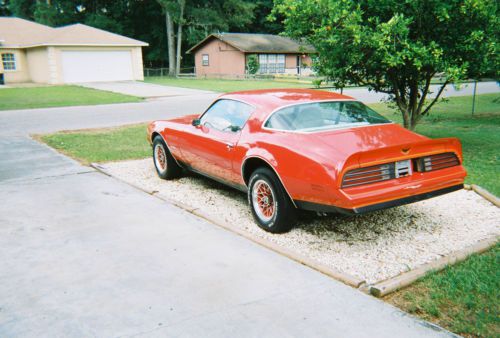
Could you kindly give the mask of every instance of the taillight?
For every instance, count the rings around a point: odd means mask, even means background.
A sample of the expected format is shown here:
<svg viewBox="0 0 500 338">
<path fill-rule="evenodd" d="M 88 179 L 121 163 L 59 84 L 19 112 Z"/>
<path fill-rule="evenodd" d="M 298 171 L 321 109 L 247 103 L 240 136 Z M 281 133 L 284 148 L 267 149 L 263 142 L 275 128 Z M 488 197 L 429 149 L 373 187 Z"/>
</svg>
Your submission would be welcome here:
<svg viewBox="0 0 500 338">
<path fill-rule="evenodd" d="M 445 153 L 432 155 L 424 157 L 417 159 L 417 171 L 422 172 L 427 172 L 446 168 L 459 165 L 460 163 L 458 157 L 454 153 L 448 152 L 450 153 Z"/>
<path fill-rule="evenodd" d="M 356 186 L 373 183 L 388 180 L 396 177 L 395 172 L 395 163 L 390 163 L 351 170 L 345 174 L 343 180 L 342 184 L 342 188 L 344 188 Z"/>
<path fill-rule="evenodd" d="M 461 164 L 457 156 L 453 153 L 449 152 L 450 153 L 442 153 L 419 158 L 415 158 L 412 160 L 406 160 L 350 170 L 344 176 L 342 182 L 342 188 L 345 188 L 375 183 L 400 177 L 411 176 L 413 171 L 422 172 L 427 172 L 446 168 L 459 165 Z M 414 163 L 413 166 L 416 170 L 412 168 L 412 162 Z"/>
</svg>

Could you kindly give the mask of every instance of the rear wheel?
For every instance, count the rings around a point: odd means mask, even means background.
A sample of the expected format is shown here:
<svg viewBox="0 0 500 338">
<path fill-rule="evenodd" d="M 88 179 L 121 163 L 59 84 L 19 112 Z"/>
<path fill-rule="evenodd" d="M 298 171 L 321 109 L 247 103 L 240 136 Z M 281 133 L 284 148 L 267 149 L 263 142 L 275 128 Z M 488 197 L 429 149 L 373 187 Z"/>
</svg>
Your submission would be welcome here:
<svg viewBox="0 0 500 338">
<path fill-rule="evenodd" d="M 259 168 L 252 173 L 249 181 L 248 198 L 254 219 L 263 230 L 274 233 L 282 233 L 287 232 L 292 229 L 296 222 L 296 210 L 281 183 L 275 173 L 271 170 L 267 168 Z"/>
<path fill-rule="evenodd" d="M 171 154 L 162 137 L 160 136 L 156 136 L 153 141 L 153 157 L 154 163 L 157 173 L 160 178 L 168 180 L 176 178 L 180 176 L 182 172 L 182 169 L 177 163 Z"/>
</svg>

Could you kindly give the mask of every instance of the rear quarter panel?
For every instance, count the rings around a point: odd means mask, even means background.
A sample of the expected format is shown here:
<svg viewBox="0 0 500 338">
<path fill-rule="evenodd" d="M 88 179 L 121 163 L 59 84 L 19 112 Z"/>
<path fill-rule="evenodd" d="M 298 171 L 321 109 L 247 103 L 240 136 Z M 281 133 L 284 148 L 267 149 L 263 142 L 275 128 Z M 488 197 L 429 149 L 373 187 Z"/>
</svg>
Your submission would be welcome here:
<svg viewBox="0 0 500 338">
<path fill-rule="evenodd" d="M 242 134 L 237 150 L 235 165 L 235 169 L 241 170 L 242 166 L 246 160 L 254 157 L 262 159 L 272 166 L 279 176 L 291 198 L 295 200 L 306 200 L 318 203 L 331 203 L 331 192 L 335 182 L 332 176 L 335 171 L 333 167 L 331 172 L 318 159 L 319 153 L 315 153 L 315 149 L 304 149 L 303 139 L 298 134 L 267 130 L 259 128 L 260 120 L 253 120 L 248 122 L 248 130 Z"/>
</svg>

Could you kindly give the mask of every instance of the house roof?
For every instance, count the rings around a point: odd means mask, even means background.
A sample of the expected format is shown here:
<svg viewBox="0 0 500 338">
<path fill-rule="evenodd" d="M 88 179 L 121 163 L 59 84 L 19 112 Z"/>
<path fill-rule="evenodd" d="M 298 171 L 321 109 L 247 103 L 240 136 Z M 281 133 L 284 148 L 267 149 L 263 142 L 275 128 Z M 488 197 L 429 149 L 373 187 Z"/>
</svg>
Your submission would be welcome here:
<svg viewBox="0 0 500 338">
<path fill-rule="evenodd" d="M 76 24 L 54 28 L 23 19 L 14 17 L 0 17 L 0 39 L 2 48 L 25 48 L 41 46 L 148 46 L 147 43 L 82 24 Z"/>
<path fill-rule="evenodd" d="M 313 46 L 285 37 L 277 35 L 265 34 L 235 33 L 222 33 L 218 34 L 211 34 L 187 51 L 188 54 L 198 49 L 213 39 L 218 39 L 245 53 L 314 53 L 316 52 Z"/>
</svg>

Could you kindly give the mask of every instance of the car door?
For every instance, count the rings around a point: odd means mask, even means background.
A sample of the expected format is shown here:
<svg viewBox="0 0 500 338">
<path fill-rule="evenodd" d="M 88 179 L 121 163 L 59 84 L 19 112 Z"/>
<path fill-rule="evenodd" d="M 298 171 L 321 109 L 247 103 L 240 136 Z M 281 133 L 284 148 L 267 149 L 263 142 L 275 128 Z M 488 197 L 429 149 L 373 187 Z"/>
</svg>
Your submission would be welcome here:
<svg viewBox="0 0 500 338">
<path fill-rule="evenodd" d="M 230 182 L 237 182 L 238 178 L 233 169 L 234 150 L 240 138 L 241 131 L 254 108 L 246 103 L 229 99 L 220 99 L 212 104 L 207 110 L 192 127 L 185 145 L 182 150 L 188 164 L 194 169 L 215 178 Z"/>
</svg>

